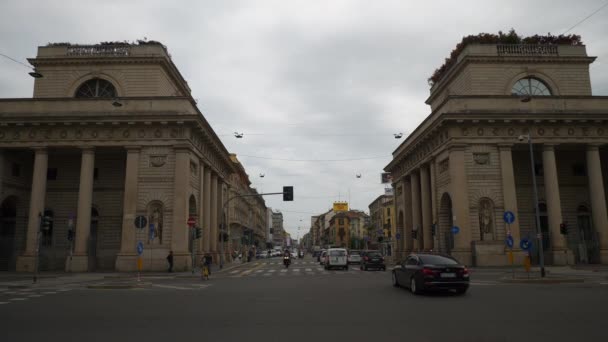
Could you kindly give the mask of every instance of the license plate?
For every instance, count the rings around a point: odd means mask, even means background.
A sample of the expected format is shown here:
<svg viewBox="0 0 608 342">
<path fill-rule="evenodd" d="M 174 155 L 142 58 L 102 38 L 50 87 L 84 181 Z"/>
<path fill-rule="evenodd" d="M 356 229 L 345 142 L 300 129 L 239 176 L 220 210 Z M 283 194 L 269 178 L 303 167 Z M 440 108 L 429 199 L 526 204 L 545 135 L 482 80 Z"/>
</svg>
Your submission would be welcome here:
<svg viewBox="0 0 608 342">
<path fill-rule="evenodd" d="M 456 274 L 454 273 L 442 273 L 440 274 L 442 278 L 455 278 L 456 276 Z"/>
<path fill-rule="evenodd" d="M 381 259 L 373 258 L 372 261 L 376 262 L 380 260 Z"/>
</svg>

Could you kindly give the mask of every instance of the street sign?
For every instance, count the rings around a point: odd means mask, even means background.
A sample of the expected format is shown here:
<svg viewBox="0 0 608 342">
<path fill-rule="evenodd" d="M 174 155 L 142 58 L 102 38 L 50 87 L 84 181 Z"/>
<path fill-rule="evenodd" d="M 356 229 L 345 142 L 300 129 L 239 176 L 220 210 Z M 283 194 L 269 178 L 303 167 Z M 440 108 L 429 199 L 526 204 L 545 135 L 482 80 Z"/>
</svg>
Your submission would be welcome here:
<svg viewBox="0 0 608 342">
<path fill-rule="evenodd" d="M 503 219 L 505 223 L 510 224 L 512 224 L 513 223 L 515 219 L 515 215 L 513 212 L 509 211 L 505 211 L 503 215 Z"/>
<path fill-rule="evenodd" d="M 147 222 L 147 220 L 145 216 L 144 216 L 141 215 L 136 217 L 134 223 L 137 228 L 142 229 L 146 226 Z"/>
<path fill-rule="evenodd" d="M 520 247 L 522 250 L 527 251 L 531 248 L 531 242 L 526 238 L 522 238 L 520 242 Z"/>
<path fill-rule="evenodd" d="M 508 237 L 507 235 L 506 242 L 505 240 L 507 246 L 510 248 L 512 248 L 514 244 L 514 241 L 512 236 L 510 234 Z"/>
<path fill-rule="evenodd" d="M 143 253 L 144 247 L 144 245 L 140 240 L 137 245 L 137 252 L 140 257 Z"/>
<path fill-rule="evenodd" d="M 151 223 L 149 226 L 149 238 L 150 240 L 154 239 L 155 235 L 154 237 L 155 228 L 154 224 Z"/>
<path fill-rule="evenodd" d="M 188 226 L 193 227 L 196 222 L 194 218 L 193 217 L 189 217 L 187 222 Z"/>
<path fill-rule="evenodd" d="M 453 234 L 458 234 L 460 230 L 461 229 L 457 226 L 453 226 L 451 230 Z"/>
<path fill-rule="evenodd" d="M 400 233 L 396 233 L 396 239 L 399 240 L 401 239 L 401 234 Z"/>
</svg>

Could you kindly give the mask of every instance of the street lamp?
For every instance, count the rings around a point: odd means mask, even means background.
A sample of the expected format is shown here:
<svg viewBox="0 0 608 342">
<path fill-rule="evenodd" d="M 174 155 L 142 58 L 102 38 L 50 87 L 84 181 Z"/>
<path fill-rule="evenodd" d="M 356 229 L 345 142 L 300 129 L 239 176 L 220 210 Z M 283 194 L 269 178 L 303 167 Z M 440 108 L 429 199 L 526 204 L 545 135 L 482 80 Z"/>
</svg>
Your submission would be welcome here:
<svg viewBox="0 0 608 342">
<path fill-rule="evenodd" d="M 18 60 L 12 58 L 12 57 L 2 54 L 0 54 L 0 56 L 4 57 L 14 62 L 26 67 L 30 69 L 32 69 L 32 71 L 28 73 L 31 77 L 36 78 L 42 78 L 43 76 L 42 74 L 38 72 L 36 68 L 30 66 L 18 61 Z"/>
<path fill-rule="evenodd" d="M 539 251 L 539 260 L 541 273 L 541 277 L 545 277 L 544 258 L 544 252 L 543 241 L 541 232 L 538 193 L 536 180 L 535 159 L 534 161 L 533 147 L 530 132 L 526 135 L 520 135 L 518 139 L 521 143 L 527 139 L 529 147 L 531 166 L 533 186 L 534 198 L 536 215 L 536 229 L 538 241 Z"/>
</svg>

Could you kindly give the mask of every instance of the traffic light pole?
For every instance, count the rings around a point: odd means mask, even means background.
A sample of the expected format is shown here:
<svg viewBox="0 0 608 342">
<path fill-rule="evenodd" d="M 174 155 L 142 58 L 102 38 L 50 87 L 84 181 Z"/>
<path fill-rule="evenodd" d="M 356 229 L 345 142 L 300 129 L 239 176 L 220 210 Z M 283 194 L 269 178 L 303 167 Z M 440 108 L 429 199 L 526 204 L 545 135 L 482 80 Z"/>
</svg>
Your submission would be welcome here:
<svg viewBox="0 0 608 342">
<path fill-rule="evenodd" d="M 220 225 L 220 235 L 221 239 L 220 248 L 220 269 L 224 268 L 223 267 L 224 261 L 224 232 L 226 225 L 226 217 L 225 215 L 226 207 L 232 199 L 247 197 L 253 197 L 271 195 L 282 195 L 287 193 L 285 192 L 277 192 L 273 193 L 250 194 L 242 195 L 236 195 L 230 198 L 223 203 L 222 208 L 221 214 L 222 218 L 222 222 Z M 242 256 L 245 258 L 248 256 Z M 293 195 L 293 192 L 290 194 Z"/>
</svg>

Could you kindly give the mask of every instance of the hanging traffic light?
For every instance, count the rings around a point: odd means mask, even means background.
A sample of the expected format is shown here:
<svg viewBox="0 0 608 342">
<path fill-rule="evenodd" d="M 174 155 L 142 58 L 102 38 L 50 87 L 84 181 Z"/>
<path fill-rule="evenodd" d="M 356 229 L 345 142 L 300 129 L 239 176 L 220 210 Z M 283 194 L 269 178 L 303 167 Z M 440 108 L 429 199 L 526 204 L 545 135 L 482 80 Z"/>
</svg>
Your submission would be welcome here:
<svg viewBox="0 0 608 342">
<path fill-rule="evenodd" d="M 293 186 L 284 186 L 283 189 L 283 201 L 293 201 L 294 196 L 293 191 Z"/>
<path fill-rule="evenodd" d="M 196 227 L 195 230 L 195 237 L 196 239 L 200 239 L 202 235 L 202 228 L 198 227 Z"/>
</svg>

